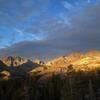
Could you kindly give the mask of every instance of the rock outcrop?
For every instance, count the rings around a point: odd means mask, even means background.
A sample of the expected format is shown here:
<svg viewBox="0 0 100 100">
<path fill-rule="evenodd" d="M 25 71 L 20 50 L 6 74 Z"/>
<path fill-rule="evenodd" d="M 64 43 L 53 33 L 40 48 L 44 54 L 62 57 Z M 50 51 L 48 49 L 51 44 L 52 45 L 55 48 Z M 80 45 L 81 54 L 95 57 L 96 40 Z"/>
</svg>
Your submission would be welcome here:
<svg viewBox="0 0 100 100">
<path fill-rule="evenodd" d="M 18 56 L 19 57 L 15 57 L 9 56 L 10 57 L 3 58 L 3 63 L 10 67 L 16 67 L 22 64 L 28 62 L 26 61 L 28 60 L 23 58 Z"/>
</svg>

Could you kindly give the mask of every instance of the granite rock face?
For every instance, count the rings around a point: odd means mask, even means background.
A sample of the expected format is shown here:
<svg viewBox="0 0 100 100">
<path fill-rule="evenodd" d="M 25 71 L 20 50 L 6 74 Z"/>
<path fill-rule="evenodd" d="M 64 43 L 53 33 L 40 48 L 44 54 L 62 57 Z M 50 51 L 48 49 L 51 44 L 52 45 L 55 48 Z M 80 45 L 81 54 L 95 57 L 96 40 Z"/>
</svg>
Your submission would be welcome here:
<svg viewBox="0 0 100 100">
<path fill-rule="evenodd" d="M 21 57 L 17 56 L 19 57 L 15 57 L 9 56 L 10 57 L 3 58 L 3 63 L 10 67 L 10 66 L 15 67 L 19 66 L 20 65 L 27 62 L 27 59 L 25 59 Z"/>
</svg>

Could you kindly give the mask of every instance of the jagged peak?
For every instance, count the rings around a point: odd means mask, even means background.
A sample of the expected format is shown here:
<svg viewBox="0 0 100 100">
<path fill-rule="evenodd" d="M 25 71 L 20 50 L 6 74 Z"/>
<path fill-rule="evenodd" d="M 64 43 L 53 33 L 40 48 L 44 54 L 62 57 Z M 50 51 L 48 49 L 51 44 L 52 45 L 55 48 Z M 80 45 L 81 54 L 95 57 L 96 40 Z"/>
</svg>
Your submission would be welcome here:
<svg viewBox="0 0 100 100">
<path fill-rule="evenodd" d="M 4 62 L 2 63 L 4 63 L 8 66 L 17 66 L 22 64 L 28 61 L 27 60 L 27 59 L 24 58 L 19 56 L 7 56 L 9 57 L 4 57 L 2 61 Z"/>
</svg>

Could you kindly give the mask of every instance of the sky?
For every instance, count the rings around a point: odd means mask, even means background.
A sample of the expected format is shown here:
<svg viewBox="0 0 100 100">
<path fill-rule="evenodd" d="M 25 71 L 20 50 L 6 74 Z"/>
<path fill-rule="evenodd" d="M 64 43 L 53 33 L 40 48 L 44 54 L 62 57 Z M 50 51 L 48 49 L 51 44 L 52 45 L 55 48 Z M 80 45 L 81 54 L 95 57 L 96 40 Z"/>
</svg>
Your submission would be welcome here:
<svg viewBox="0 0 100 100">
<path fill-rule="evenodd" d="M 77 51 L 81 51 L 83 52 L 89 50 L 100 50 L 100 0 L 0 0 L 0 57 L 8 56 L 12 55 L 13 56 L 22 56 L 28 58 L 49 59 L 72 52 Z"/>
</svg>

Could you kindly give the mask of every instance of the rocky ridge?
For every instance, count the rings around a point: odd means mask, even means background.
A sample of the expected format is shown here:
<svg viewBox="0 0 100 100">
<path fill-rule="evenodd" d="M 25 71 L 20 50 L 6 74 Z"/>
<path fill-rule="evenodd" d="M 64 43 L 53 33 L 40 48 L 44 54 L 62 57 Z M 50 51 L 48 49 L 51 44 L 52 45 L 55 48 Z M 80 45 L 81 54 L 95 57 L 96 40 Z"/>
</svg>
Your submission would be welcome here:
<svg viewBox="0 0 100 100">
<path fill-rule="evenodd" d="M 10 56 L 0 61 L 0 72 L 5 71 L 5 72 L 8 71 L 11 75 L 12 77 L 12 75 L 19 76 L 28 75 L 26 74 L 31 75 L 37 74 L 46 76 L 47 75 L 51 75 L 55 73 L 55 74 L 62 73 L 68 73 L 70 69 L 71 70 L 74 70 L 72 71 L 78 72 L 80 71 L 85 73 L 88 72 L 95 72 L 100 69 L 100 51 L 90 51 L 88 52 L 83 54 L 79 52 L 72 53 L 72 54 L 59 57 L 47 62 L 47 63 L 42 62 L 44 61 L 37 60 L 31 61 L 31 60 L 20 57 L 14 57 Z"/>
<path fill-rule="evenodd" d="M 67 56 L 62 56 L 55 59 L 46 63 L 46 66 L 42 67 L 44 66 L 42 66 L 38 68 L 36 68 L 30 71 L 31 74 L 37 73 L 39 74 L 43 74 L 47 75 L 52 73 L 52 74 L 56 73 L 54 74 L 62 73 L 66 73 L 70 70 L 74 70 L 76 72 L 81 72 L 79 71 L 86 73 L 91 72 L 95 72 L 96 70 L 100 70 L 100 52 L 98 51 L 90 51 L 88 52 L 83 54 L 78 52 L 73 53 Z"/>
</svg>

